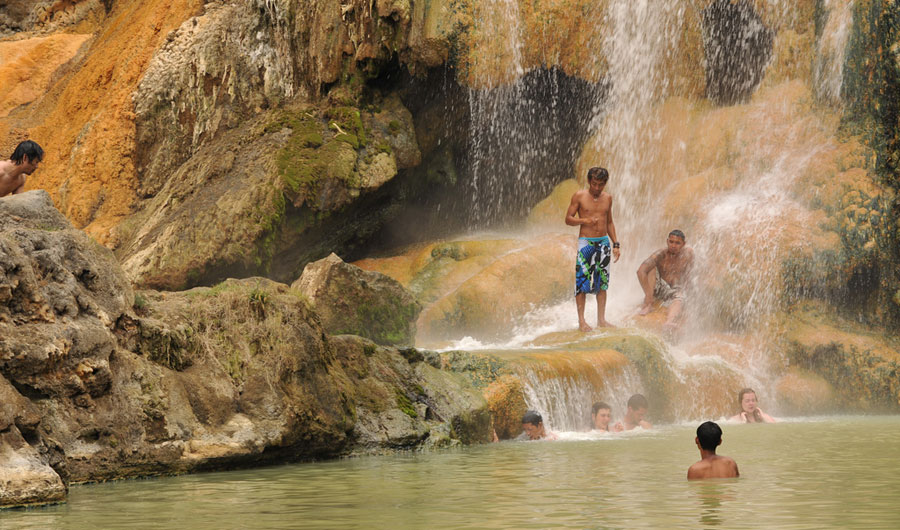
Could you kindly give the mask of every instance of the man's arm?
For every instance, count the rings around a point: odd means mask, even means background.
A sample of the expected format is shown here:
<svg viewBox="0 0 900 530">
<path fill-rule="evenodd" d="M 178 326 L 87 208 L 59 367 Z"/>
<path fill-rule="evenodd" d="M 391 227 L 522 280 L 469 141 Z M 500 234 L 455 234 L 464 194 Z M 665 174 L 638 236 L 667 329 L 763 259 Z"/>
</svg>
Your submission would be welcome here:
<svg viewBox="0 0 900 530">
<path fill-rule="evenodd" d="M 617 262 L 620 257 L 620 249 L 618 246 L 619 241 L 617 237 L 612 215 L 612 196 L 610 196 L 609 208 L 607 214 L 607 232 L 613 245 L 612 251 L 614 258 L 614 262 Z"/>
<path fill-rule="evenodd" d="M 638 274 L 643 275 L 649 274 L 650 272 L 658 266 L 659 259 L 662 257 L 666 250 L 662 249 L 655 252 L 648 257 L 639 267 Z"/>
<path fill-rule="evenodd" d="M 576 226 L 588 224 L 593 221 L 590 219 L 584 219 L 579 217 L 575 217 L 580 208 L 580 204 L 578 198 L 579 193 L 577 191 L 572 197 L 571 201 L 566 213 L 565 221 L 568 226 Z"/>
</svg>

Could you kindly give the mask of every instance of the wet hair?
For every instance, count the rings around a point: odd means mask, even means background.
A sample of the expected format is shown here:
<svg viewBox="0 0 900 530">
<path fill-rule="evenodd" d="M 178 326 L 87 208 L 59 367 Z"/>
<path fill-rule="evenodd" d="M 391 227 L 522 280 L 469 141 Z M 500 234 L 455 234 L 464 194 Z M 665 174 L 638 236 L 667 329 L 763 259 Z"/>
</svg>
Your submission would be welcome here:
<svg viewBox="0 0 900 530">
<path fill-rule="evenodd" d="M 600 401 L 598 402 L 593 403 L 592 410 L 592 416 L 595 416 L 598 412 L 598 411 L 602 409 L 611 410 L 611 406 L 606 403 L 607 402 Z"/>
<path fill-rule="evenodd" d="M 715 452 L 718 446 L 721 442 L 722 430 L 715 422 L 707 421 L 699 426 L 696 431 L 698 441 L 702 449 L 713 452 Z"/>
<path fill-rule="evenodd" d="M 682 239 L 682 241 L 686 241 L 685 234 L 679 229 L 674 229 L 667 235 L 671 236 L 675 236 L 678 237 Z"/>
<path fill-rule="evenodd" d="M 22 164 L 26 155 L 31 162 L 35 161 L 39 162 L 42 160 L 44 153 L 42 148 L 35 142 L 31 140 L 25 140 L 16 147 L 10 159 L 17 165 Z"/>
<path fill-rule="evenodd" d="M 605 168 L 599 167 L 593 167 L 588 170 L 587 176 L 588 182 L 595 179 L 602 181 L 608 181 L 609 176 L 608 172 Z"/>
<path fill-rule="evenodd" d="M 532 410 L 528 410 L 523 416 L 522 421 L 523 424 L 528 423 L 537 426 L 542 423 L 542 418 L 541 414 L 536 411 Z"/>
<path fill-rule="evenodd" d="M 636 410 L 642 408 L 649 408 L 649 403 L 647 399 L 641 394 L 634 394 L 628 399 L 627 406 L 633 410 Z"/>
<path fill-rule="evenodd" d="M 739 408 L 742 404 L 743 396 L 748 393 L 752 393 L 756 394 L 756 392 L 751 388 L 747 387 L 742 389 L 739 392 L 738 402 Z"/>
</svg>

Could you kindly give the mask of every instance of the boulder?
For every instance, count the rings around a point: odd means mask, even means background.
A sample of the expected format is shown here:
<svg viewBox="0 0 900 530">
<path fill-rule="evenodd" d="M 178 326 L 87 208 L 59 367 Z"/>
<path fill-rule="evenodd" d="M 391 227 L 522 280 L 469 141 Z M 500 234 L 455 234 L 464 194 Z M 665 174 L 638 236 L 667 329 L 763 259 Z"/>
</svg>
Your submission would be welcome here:
<svg viewBox="0 0 900 530">
<path fill-rule="evenodd" d="M 443 446 L 487 440 L 490 419 L 481 395 L 463 377 L 426 365 L 422 353 L 381 347 L 360 336 L 331 340 L 307 298 L 286 285 L 262 278 L 226 281 L 214 287 L 171 293 L 144 290 L 135 295 L 111 253 L 71 226 L 40 190 L 0 199 L 0 456 L 8 464 L 0 475 L 3 505 L 23 505 L 61 501 L 67 484 L 337 456 L 350 453 Z M 418 306 L 396 283 L 371 272 L 367 277 L 350 296 L 367 301 L 384 314 L 401 315 L 398 333 L 410 341 Z"/>
<path fill-rule="evenodd" d="M 14 426 L 9 429 L 0 431 L 0 461 L 4 462 L 0 468 L 0 508 L 16 507 L 64 502 L 67 494 L 67 488 L 57 473 L 48 465 L 37 451 L 24 439 L 19 431 Z"/>
<path fill-rule="evenodd" d="M 415 323 L 421 308 L 412 295 L 395 280 L 380 273 L 365 271 L 354 265 L 347 264 L 333 253 L 326 258 L 307 265 L 299 279 L 292 284 L 292 288 L 296 289 L 308 297 L 321 317 L 324 327 L 332 334 L 353 334 L 369 338 L 381 345 L 410 345 L 414 343 L 416 330 Z"/>
<path fill-rule="evenodd" d="M 419 447 L 443 447 L 469 443 L 483 443 L 490 440 L 490 413 L 482 395 L 460 375 L 439 369 L 427 363 L 423 354 L 414 349 L 400 350 L 382 347 L 366 339 L 350 335 L 341 335 L 332 338 L 336 354 L 348 377 L 347 389 L 356 403 L 357 420 L 353 431 L 354 453 L 376 453 L 391 449 L 409 449 Z"/>
</svg>

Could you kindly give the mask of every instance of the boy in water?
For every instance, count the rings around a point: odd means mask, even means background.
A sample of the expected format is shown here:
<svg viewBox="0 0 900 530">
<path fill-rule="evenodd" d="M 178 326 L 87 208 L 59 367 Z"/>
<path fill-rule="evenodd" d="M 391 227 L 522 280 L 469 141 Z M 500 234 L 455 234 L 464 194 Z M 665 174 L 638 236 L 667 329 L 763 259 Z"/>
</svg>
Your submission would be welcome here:
<svg viewBox="0 0 900 530">
<path fill-rule="evenodd" d="M 556 440 L 557 438 L 556 434 L 546 429 L 543 424 L 542 417 L 537 411 L 529 410 L 524 415 L 522 420 L 523 430 L 529 440 L 539 440 L 543 439 L 552 440 Z"/>
<path fill-rule="evenodd" d="M 644 419 L 648 411 L 649 403 L 647 399 L 641 394 L 634 394 L 629 399 L 627 403 L 627 410 L 622 422 L 615 424 L 615 431 L 628 431 L 640 427 L 647 429 L 652 429 L 652 424 Z"/>
<path fill-rule="evenodd" d="M 715 478 L 735 478 L 740 476 L 736 462 L 729 457 L 717 455 L 716 450 L 721 443 L 722 430 L 715 422 L 708 421 L 697 427 L 695 442 L 700 451 L 701 459 L 690 467 L 687 473 L 687 480 L 693 480 Z"/>
<path fill-rule="evenodd" d="M 617 262 L 620 256 L 619 243 L 617 238 L 611 212 L 612 196 L 604 190 L 609 178 L 607 170 L 600 167 L 592 167 L 587 173 L 588 189 L 580 190 L 573 195 L 564 220 L 568 226 L 580 226 L 576 262 L 575 296 L 580 330 L 586 333 L 592 329 L 583 318 L 587 293 L 596 295 L 598 312 L 597 321 L 598 327 L 613 327 L 605 320 L 605 312 L 609 275 L 610 256 Z"/>
<path fill-rule="evenodd" d="M 592 412 L 591 416 L 592 420 L 592 429 L 609 432 L 610 428 L 609 424 L 611 420 L 611 407 L 607 403 L 600 401 L 602 402 L 595 402 L 592 406 Z"/>
</svg>

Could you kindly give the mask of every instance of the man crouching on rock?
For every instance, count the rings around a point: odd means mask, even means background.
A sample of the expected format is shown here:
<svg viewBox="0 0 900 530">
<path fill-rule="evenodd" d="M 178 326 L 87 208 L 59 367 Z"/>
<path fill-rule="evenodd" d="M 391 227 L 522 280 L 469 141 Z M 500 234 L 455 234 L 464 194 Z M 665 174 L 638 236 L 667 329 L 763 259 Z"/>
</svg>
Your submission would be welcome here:
<svg viewBox="0 0 900 530">
<path fill-rule="evenodd" d="M 26 176 L 33 174 L 43 157 L 43 150 L 35 141 L 27 140 L 20 143 L 14 151 L 9 160 L 0 161 L 0 198 L 9 194 L 18 194 L 24 191 Z"/>
<path fill-rule="evenodd" d="M 667 319 L 664 325 L 664 329 L 670 332 L 675 330 L 683 308 L 685 287 L 689 279 L 694 260 L 694 251 L 689 247 L 685 246 L 685 235 L 681 230 L 675 229 L 668 234 L 666 248 L 658 250 L 643 262 L 637 272 L 638 279 L 645 295 L 643 304 L 640 310 L 640 315 L 646 315 L 651 311 L 654 300 L 658 300 L 668 306 Z"/>
</svg>

